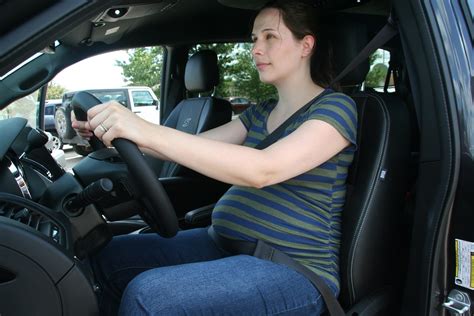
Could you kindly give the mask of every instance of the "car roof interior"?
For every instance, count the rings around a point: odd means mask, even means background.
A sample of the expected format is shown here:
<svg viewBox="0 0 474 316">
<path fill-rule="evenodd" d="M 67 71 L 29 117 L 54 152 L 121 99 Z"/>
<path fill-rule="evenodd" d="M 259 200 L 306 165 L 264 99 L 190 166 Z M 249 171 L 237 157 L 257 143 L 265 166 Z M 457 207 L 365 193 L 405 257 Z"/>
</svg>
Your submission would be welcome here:
<svg viewBox="0 0 474 316">
<path fill-rule="evenodd" d="M 81 45 L 89 45 L 93 42 L 115 43 L 119 38 L 123 46 L 131 47 L 167 43 L 201 41 L 230 40 L 235 39 L 240 40 L 248 36 L 255 10 L 262 6 L 267 1 L 248 1 L 222 0 L 218 2 L 210 0 L 200 0 L 206 5 L 196 5 L 196 1 L 182 0 L 128 0 L 126 1 L 102 1 L 110 4 L 107 9 L 78 24 L 60 39 L 64 44 L 76 46 Z M 25 19 L 40 15 L 43 10 L 54 6 L 59 6 L 60 1 L 48 0 L 37 1 L 33 4 L 24 0 L 13 2 L 5 2 L 1 4 L 2 10 L 8 12 L 8 18 L 0 21 L 0 34 L 6 34 L 18 24 L 24 23 Z M 345 0 L 335 1 L 315 1 L 315 6 L 328 13 L 341 12 L 376 15 L 387 15 L 390 10 L 390 1 L 357 1 Z M 117 29 L 113 34 L 105 32 L 112 27 Z M 28 11 L 24 12 L 25 7 Z"/>
</svg>

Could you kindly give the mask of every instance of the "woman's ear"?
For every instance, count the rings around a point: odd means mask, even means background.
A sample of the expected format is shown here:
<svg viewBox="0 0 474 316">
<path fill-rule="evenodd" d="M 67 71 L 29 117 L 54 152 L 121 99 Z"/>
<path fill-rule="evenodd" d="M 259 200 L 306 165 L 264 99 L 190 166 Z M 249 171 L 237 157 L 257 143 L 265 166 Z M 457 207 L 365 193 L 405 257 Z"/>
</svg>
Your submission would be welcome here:
<svg viewBox="0 0 474 316">
<path fill-rule="evenodd" d="M 302 56 L 302 57 L 306 57 L 311 55 L 313 51 L 313 48 L 316 43 L 315 42 L 315 37 L 311 35 L 306 35 L 302 40 L 303 47 Z"/>
</svg>

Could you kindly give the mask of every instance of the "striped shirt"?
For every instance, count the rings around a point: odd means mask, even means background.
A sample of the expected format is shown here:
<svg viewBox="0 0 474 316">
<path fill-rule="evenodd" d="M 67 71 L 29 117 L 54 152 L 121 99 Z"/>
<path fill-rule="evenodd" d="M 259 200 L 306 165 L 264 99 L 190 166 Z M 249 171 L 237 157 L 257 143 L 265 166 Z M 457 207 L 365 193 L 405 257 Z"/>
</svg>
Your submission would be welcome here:
<svg viewBox="0 0 474 316">
<path fill-rule="evenodd" d="M 262 189 L 233 185 L 217 203 L 212 216 L 212 223 L 216 232 L 223 236 L 234 239 L 252 241 L 260 239 L 284 252 L 322 277 L 335 292 L 339 293 L 339 253 L 341 230 L 341 213 L 345 200 L 348 168 L 352 162 L 356 145 L 357 112 L 355 102 L 345 94 L 327 91 L 325 95 L 315 101 L 306 112 L 299 115 L 284 131 L 282 138 L 291 133 L 307 120 L 315 119 L 329 123 L 352 144 L 318 167 L 283 182 L 261 188 Z M 248 131 L 244 146 L 254 147 L 268 135 L 266 124 L 269 115 L 277 102 L 265 102 L 249 108 L 239 116 Z"/>
</svg>

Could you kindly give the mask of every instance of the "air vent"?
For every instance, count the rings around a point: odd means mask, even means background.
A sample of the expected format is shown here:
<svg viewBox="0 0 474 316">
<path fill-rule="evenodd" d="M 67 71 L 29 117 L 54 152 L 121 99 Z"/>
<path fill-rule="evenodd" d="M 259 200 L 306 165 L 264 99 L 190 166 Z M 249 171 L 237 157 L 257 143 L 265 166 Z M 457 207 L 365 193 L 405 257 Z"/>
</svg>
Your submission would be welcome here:
<svg viewBox="0 0 474 316">
<path fill-rule="evenodd" d="M 8 204 L 3 204 L 0 210 L 0 216 L 6 217 L 21 223 L 34 229 L 53 239 L 56 243 L 61 243 L 62 240 L 60 230 L 54 222 L 43 216 L 26 208 L 17 207 L 13 207 Z"/>
</svg>

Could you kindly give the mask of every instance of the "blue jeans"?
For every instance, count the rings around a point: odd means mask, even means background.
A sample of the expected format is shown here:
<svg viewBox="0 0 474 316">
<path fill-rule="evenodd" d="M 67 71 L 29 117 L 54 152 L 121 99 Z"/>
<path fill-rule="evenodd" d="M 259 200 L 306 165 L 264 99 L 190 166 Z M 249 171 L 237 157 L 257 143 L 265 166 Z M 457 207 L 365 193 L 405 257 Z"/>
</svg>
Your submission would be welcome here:
<svg viewBox="0 0 474 316">
<path fill-rule="evenodd" d="M 98 280 L 102 287 L 100 302 L 102 315 L 115 315 L 118 309 L 118 315 L 319 315 L 324 308 L 324 303 L 319 293 L 305 277 L 285 266 L 246 255 L 231 256 L 217 247 L 207 233 L 207 228 L 179 231 L 176 237 L 169 239 L 162 238 L 155 234 L 128 235 L 115 237 L 103 251 L 93 259 L 93 266 Z"/>
</svg>

